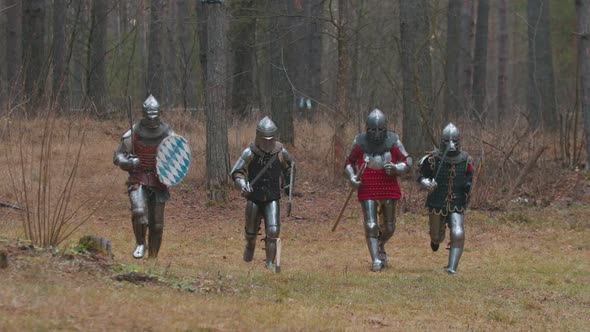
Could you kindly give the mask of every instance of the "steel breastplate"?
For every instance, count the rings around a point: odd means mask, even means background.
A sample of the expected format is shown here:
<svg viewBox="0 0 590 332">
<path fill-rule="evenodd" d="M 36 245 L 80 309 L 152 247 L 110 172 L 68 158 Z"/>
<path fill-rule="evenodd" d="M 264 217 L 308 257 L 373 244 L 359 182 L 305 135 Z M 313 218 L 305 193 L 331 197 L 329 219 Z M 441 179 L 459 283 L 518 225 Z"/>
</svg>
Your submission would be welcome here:
<svg viewBox="0 0 590 332">
<path fill-rule="evenodd" d="M 382 154 L 374 154 L 364 153 L 363 155 L 363 159 L 366 159 L 368 157 L 369 161 L 366 167 L 375 170 L 379 170 L 384 169 L 384 164 L 388 162 L 391 162 L 392 158 L 391 151 L 390 153 L 389 151 Z"/>
</svg>

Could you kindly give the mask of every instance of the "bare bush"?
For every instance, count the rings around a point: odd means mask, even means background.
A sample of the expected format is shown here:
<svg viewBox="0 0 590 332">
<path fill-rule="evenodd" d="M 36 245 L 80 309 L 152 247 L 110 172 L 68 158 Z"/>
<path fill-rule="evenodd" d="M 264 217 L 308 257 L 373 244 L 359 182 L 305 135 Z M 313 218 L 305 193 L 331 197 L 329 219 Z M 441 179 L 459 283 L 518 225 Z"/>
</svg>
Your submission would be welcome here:
<svg viewBox="0 0 590 332">
<path fill-rule="evenodd" d="M 9 120 L 12 125 L 8 126 L 4 155 L 14 196 L 24 211 L 21 215 L 24 234 L 33 244 L 44 247 L 58 246 L 91 217 L 104 199 L 97 199 L 95 194 L 79 202 L 73 195 L 79 176 L 80 165 L 87 129 L 79 126 L 70 119 L 66 128 L 56 126 L 56 118 L 47 113 L 44 117 L 28 121 L 22 118 Z"/>
</svg>

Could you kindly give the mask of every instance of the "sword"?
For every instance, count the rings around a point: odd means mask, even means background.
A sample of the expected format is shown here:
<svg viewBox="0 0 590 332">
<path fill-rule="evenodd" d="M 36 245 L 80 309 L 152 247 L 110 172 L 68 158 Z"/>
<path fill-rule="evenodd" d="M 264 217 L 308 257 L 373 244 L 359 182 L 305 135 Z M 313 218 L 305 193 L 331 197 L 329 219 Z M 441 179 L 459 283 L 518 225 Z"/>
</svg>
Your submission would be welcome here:
<svg viewBox="0 0 590 332">
<path fill-rule="evenodd" d="M 131 156 L 135 156 L 134 145 L 134 130 L 133 128 L 134 124 L 133 120 L 132 103 L 131 98 L 132 97 L 128 96 L 128 102 L 127 106 L 128 112 L 128 118 L 130 123 L 131 141 Z"/>
<path fill-rule="evenodd" d="M 446 145 L 445 150 L 441 159 L 440 164 L 437 170 L 433 179 L 434 180 L 436 181 L 436 179 L 438 176 L 440 172 L 445 158 L 448 152 L 448 145 L 447 147 Z"/>
<path fill-rule="evenodd" d="M 356 188 L 352 187 L 350 189 L 344 204 L 337 218 L 332 227 L 331 231 L 334 232 L 339 223 L 352 195 Z M 364 172 L 369 161 L 369 157 L 366 157 L 361 167 L 357 173 L 355 177 L 357 181 L 361 179 L 361 177 Z"/>
<path fill-rule="evenodd" d="M 289 195 L 287 205 L 287 216 L 289 217 L 291 214 L 292 203 L 292 199 L 294 187 L 294 179 L 295 165 L 295 161 L 292 161 L 291 164 L 290 178 L 289 189 Z"/>
</svg>

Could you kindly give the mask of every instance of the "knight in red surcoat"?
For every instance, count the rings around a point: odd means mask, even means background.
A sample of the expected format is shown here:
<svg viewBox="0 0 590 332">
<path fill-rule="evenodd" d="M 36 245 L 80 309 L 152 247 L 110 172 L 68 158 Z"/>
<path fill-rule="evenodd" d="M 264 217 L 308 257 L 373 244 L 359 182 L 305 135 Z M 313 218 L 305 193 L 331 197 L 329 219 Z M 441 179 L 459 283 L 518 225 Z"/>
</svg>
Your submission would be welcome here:
<svg viewBox="0 0 590 332">
<path fill-rule="evenodd" d="M 163 232 L 165 203 L 170 199 L 168 187 L 159 181 L 156 170 L 156 158 L 158 146 L 163 139 L 175 134 L 167 124 L 160 122 L 159 112 L 160 104 L 151 94 L 144 102 L 142 108 L 143 118 L 124 134 L 114 154 L 113 163 L 129 173 L 129 177 L 127 181 L 127 187 L 132 214 L 132 224 L 136 243 L 133 257 L 139 259 L 145 255 L 146 247 L 145 239 L 148 235 L 148 254 L 151 259 L 157 257 L 161 245 Z"/>
<path fill-rule="evenodd" d="M 401 191 L 397 180 L 398 176 L 409 171 L 412 161 L 398 137 L 394 132 L 388 131 L 386 117 L 379 109 L 374 109 L 369 115 L 366 122 L 366 132 L 358 134 L 353 141 L 350 151 L 345 162 L 345 172 L 351 184 L 358 189 L 357 196 L 363 211 L 365 236 L 372 262 L 371 271 L 381 271 L 387 264 L 387 255 L 385 249 L 385 245 L 395 232 L 396 221 L 395 214 L 396 203 L 401 197 Z M 356 174 L 361 169 L 366 161 L 366 167 L 358 179 Z"/>
</svg>

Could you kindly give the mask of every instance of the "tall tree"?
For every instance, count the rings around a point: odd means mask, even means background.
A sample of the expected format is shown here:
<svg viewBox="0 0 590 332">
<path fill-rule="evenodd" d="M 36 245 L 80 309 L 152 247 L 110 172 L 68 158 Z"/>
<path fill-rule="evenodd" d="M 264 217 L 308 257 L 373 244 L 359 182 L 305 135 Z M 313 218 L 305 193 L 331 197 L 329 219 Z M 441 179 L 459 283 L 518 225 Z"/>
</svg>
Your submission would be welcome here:
<svg viewBox="0 0 590 332">
<path fill-rule="evenodd" d="M 194 6 L 189 6 L 189 0 L 177 0 L 177 18 L 176 33 L 178 37 L 180 55 L 179 56 L 180 88 L 180 97 L 184 108 L 196 109 L 196 99 L 195 74 L 194 58 L 198 48 L 196 43 L 199 38 L 195 38 L 196 30 L 196 26 L 194 23 Z"/>
<path fill-rule="evenodd" d="M 285 15 L 288 13 L 288 5 L 286 1 L 282 0 L 270 0 L 270 7 L 274 16 L 271 20 L 272 31 L 274 36 L 270 43 L 271 89 L 271 117 L 279 129 L 281 141 L 288 144 L 294 144 L 293 111 L 294 104 L 291 84 L 289 83 L 287 56 L 288 48 L 286 47 L 287 41 L 289 18 Z"/>
<path fill-rule="evenodd" d="M 580 105 L 584 120 L 586 147 L 586 170 L 590 170 L 590 0 L 576 0 L 577 26 L 578 46 L 579 89 Z"/>
<path fill-rule="evenodd" d="M 443 116 L 443 120 L 446 121 L 456 117 L 459 112 L 462 93 L 460 91 L 459 63 L 460 55 L 460 21 L 462 4 L 462 0 L 449 0 L 447 14 L 447 31 L 446 54 L 445 77 L 446 84 L 445 87 L 445 102 Z M 400 0 L 400 5 L 404 5 L 405 1 Z"/>
<path fill-rule="evenodd" d="M 542 127 L 549 130 L 554 130 L 558 128 L 557 113 L 555 94 L 554 78 L 549 15 L 549 0 L 528 0 L 527 12 L 528 30 L 528 63 L 527 108 L 530 118 L 532 127 Z"/>
<path fill-rule="evenodd" d="M 22 77 L 21 72 L 22 68 L 21 55 L 21 44 L 19 44 L 21 33 L 20 35 L 22 25 L 20 24 L 22 15 L 21 1 L 17 0 L 7 0 L 5 13 L 7 18 L 6 23 L 7 28 L 6 45 L 6 81 L 9 85 L 7 89 L 6 88 L 9 103 L 14 102 L 15 95 L 20 91 L 20 84 Z"/>
<path fill-rule="evenodd" d="M 254 75 L 253 68 L 255 68 L 255 48 L 256 17 L 252 11 L 254 4 L 254 0 L 239 0 L 232 2 L 232 14 L 233 18 L 230 24 L 230 28 L 231 48 L 233 60 L 233 71 L 232 75 L 233 79 L 231 105 L 232 112 L 237 116 L 244 118 L 250 114 L 253 106 L 255 94 Z"/>
<path fill-rule="evenodd" d="M 475 43 L 473 81 L 473 102 L 475 115 L 481 119 L 485 114 L 486 89 L 487 59 L 488 29 L 489 0 L 479 0 L 478 4 Z"/>
<path fill-rule="evenodd" d="M 86 75 L 87 43 L 88 41 L 85 35 L 88 29 L 88 4 L 86 0 L 82 0 L 73 4 L 70 8 L 73 17 L 71 27 L 71 36 L 69 37 L 71 45 L 70 51 L 67 62 L 71 64 L 70 75 L 70 88 L 71 94 L 70 101 L 70 105 L 75 108 L 82 108 L 86 94 Z"/>
<path fill-rule="evenodd" d="M 495 119 L 498 124 L 507 112 L 508 88 L 507 86 L 508 82 L 508 61 L 509 57 L 508 42 L 508 30 L 509 32 L 508 21 L 507 0 L 498 0 L 498 50 L 497 89 L 497 107 Z"/>
<path fill-rule="evenodd" d="M 205 4 L 207 21 L 207 49 L 205 90 L 206 88 L 206 113 L 207 161 L 207 179 L 208 199 L 214 201 L 222 201 L 226 199 L 225 188 L 228 184 L 229 163 L 226 108 L 227 57 L 226 42 L 226 9 L 224 4 Z"/>
<path fill-rule="evenodd" d="M 323 0 L 312 0 L 304 2 L 309 5 L 309 9 L 311 20 L 310 24 L 308 25 L 309 31 L 307 37 L 307 41 L 309 45 L 309 54 L 307 60 L 309 64 L 309 70 L 307 74 L 309 79 L 309 90 L 307 92 L 312 102 L 312 106 L 317 111 L 319 107 L 317 106 L 322 102 L 321 73 L 321 68 L 323 53 L 322 33 L 323 21 L 322 17 L 324 8 L 323 4 Z M 316 112 L 308 112 L 308 119 Z"/>
<path fill-rule="evenodd" d="M 66 39 L 65 35 L 66 31 L 66 10 L 67 0 L 54 0 L 53 17 L 53 35 L 52 56 L 53 74 L 52 91 L 56 104 L 63 108 L 64 104 L 64 97 L 67 91 L 66 68 L 66 60 L 65 56 L 66 46 Z"/>
<path fill-rule="evenodd" d="M 30 100 L 33 108 L 36 106 L 43 92 L 44 85 L 43 80 L 46 78 L 44 74 L 46 68 L 45 63 L 45 25 L 46 6 L 44 0 L 24 0 L 22 3 L 23 14 L 22 27 L 22 42 L 24 69 L 25 76 L 24 81 L 25 94 Z"/>
<path fill-rule="evenodd" d="M 474 34 L 474 0 L 463 0 L 461 8 L 460 37 L 460 49 L 458 62 L 459 64 L 459 76 L 460 80 L 459 89 L 461 93 L 460 100 L 460 106 L 461 116 L 466 115 L 468 110 L 472 108 L 470 104 L 472 100 L 473 64 Z"/>
<path fill-rule="evenodd" d="M 432 79 L 430 49 L 430 9 L 428 0 L 418 0 L 410 1 L 400 0 L 401 57 L 401 64 L 403 75 L 403 142 L 409 154 L 414 158 L 420 155 L 427 149 L 429 140 L 433 136 L 427 131 L 438 123 L 434 118 L 432 90 Z"/>
<path fill-rule="evenodd" d="M 107 49 L 107 20 L 109 0 L 94 0 L 92 4 L 91 13 L 91 27 L 88 42 L 88 54 L 87 83 L 87 95 L 96 108 L 100 113 L 104 111 L 106 106 L 107 90 L 106 57 Z"/>
<path fill-rule="evenodd" d="M 149 33 L 148 56 L 147 80 L 146 84 L 148 91 L 158 99 L 164 100 L 163 92 L 163 82 L 164 78 L 162 46 L 164 28 L 163 19 L 163 12 L 164 0 L 150 0 L 150 10 Z"/>
<path fill-rule="evenodd" d="M 349 97 L 348 97 L 350 78 L 350 52 L 349 47 L 350 39 L 351 5 L 350 0 L 338 0 L 338 20 L 335 25 L 337 34 L 336 33 L 337 61 L 338 65 L 337 69 L 334 108 L 335 114 L 333 128 L 334 132 L 332 137 L 334 155 L 333 159 L 334 163 L 333 167 L 335 179 L 342 179 L 342 160 L 344 160 L 346 146 L 343 135 L 346 125 L 350 119 L 349 106 Z"/>
</svg>

